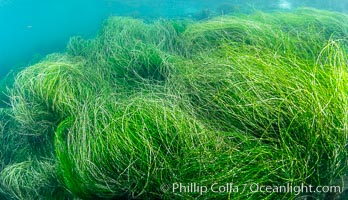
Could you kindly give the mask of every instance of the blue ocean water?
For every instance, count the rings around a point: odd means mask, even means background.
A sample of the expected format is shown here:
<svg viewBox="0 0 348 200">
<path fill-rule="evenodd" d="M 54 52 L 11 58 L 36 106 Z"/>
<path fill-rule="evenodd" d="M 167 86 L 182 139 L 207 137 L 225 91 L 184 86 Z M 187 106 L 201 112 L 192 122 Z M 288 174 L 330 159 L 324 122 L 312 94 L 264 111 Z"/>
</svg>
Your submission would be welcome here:
<svg viewBox="0 0 348 200">
<path fill-rule="evenodd" d="M 0 63 L 1 71 L 0 75 L 4 75 L 9 69 L 16 65 L 24 64 L 30 61 L 33 57 L 64 49 L 65 44 L 71 35 L 82 35 L 87 37 L 95 32 L 103 19 L 106 17 L 106 12 L 102 8 L 100 1 L 77 1 L 61 0 L 57 1 L 53 0 L 44 1 L 36 0 L 1 0 L 0 9 L 0 24 L 1 28 L 0 37 Z"/>
<path fill-rule="evenodd" d="M 305 6 L 320 7 L 334 10 L 343 11 L 347 10 L 348 0 L 333 0 L 329 1 L 319 0 L 280 0 L 276 1 L 272 0 L 199 0 L 128 0 L 124 1 L 118 0 L 73 0 L 0 0 L 0 78 L 8 73 L 10 69 L 20 66 L 26 66 L 31 60 L 39 58 L 49 53 L 63 51 L 70 36 L 80 35 L 87 38 L 95 35 L 103 20 L 111 15 L 123 15 L 147 19 L 162 17 L 166 18 L 179 17 L 189 17 L 199 19 L 206 17 L 208 15 L 218 15 L 227 12 L 248 12 L 259 9 L 292 9 L 298 6 Z"/>
</svg>

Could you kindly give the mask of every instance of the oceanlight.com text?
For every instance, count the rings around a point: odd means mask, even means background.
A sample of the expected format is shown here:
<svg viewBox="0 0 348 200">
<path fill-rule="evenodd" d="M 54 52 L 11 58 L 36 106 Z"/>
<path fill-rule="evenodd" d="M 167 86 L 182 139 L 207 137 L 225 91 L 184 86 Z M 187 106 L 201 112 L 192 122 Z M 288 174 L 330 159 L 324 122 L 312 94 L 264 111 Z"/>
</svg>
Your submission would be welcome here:
<svg viewBox="0 0 348 200">
<path fill-rule="evenodd" d="M 343 189 L 341 186 L 315 186 L 302 184 L 298 185 L 293 185 L 289 183 L 282 185 L 266 185 L 255 183 L 242 184 L 226 183 L 214 183 L 210 184 L 190 183 L 175 183 L 171 184 L 165 184 L 160 187 L 163 192 L 182 193 L 194 193 L 202 195 L 206 193 L 292 193 L 296 195 L 303 193 L 342 193 Z"/>
</svg>

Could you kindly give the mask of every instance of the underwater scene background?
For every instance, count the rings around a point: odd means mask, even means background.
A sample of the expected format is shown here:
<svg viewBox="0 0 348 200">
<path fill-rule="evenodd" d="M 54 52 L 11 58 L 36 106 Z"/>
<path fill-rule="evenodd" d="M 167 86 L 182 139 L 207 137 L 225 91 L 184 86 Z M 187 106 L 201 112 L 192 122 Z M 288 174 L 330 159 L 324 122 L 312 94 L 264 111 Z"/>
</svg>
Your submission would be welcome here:
<svg viewBox="0 0 348 200">
<path fill-rule="evenodd" d="M 0 199 L 254 199 L 310 199 L 343 200 L 348 199 L 348 56 L 348 0 L 320 0 L 297 1 L 293 0 L 229 0 L 216 1 L 210 0 L 162 0 L 122 1 L 114 0 L 76 1 L 0 0 Z"/>
</svg>

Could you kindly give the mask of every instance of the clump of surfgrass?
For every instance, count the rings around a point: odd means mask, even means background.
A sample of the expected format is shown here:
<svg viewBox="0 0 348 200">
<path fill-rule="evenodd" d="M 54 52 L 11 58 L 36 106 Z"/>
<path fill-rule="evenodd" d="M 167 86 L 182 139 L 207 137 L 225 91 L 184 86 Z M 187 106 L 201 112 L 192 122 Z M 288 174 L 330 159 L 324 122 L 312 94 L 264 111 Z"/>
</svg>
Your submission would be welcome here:
<svg viewBox="0 0 348 200">
<path fill-rule="evenodd" d="M 292 60 L 291 56 L 287 57 L 279 56 L 265 52 L 254 54 L 241 53 L 232 47 L 226 49 L 226 56 L 223 60 L 204 56 L 198 65 L 188 63 L 181 72 L 187 87 L 183 94 L 187 94 L 201 119 L 212 126 L 224 131 L 237 129 L 249 133 L 278 147 L 283 156 L 282 160 L 292 163 L 288 170 L 284 169 L 284 180 L 301 180 L 301 182 L 314 185 L 327 184 L 341 176 L 347 171 L 346 163 L 347 155 L 346 149 L 348 129 L 347 107 L 348 75 L 345 50 L 340 46 L 339 41 L 330 40 L 317 57 L 317 63 L 311 66 L 306 62 L 302 63 L 298 60 Z"/>
<path fill-rule="evenodd" d="M 152 37 L 148 39 L 150 43 L 155 45 L 156 47 L 165 52 L 176 55 L 182 55 L 182 51 L 186 48 L 183 44 L 181 38 L 182 35 L 185 31 L 188 26 L 194 22 L 187 20 L 165 20 L 161 19 L 163 20 L 158 20 L 153 22 L 151 25 L 152 25 L 152 29 L 149 29 L 149 35 Z"/>
<path fill-rule="evenodd" d="M 111 17 L 105 21 L 101 30 L 96 38 L 105 39 L 105 42 L 110 41 L 114 43 L 117 42 L 122 48 L 129 46 L 129 42 L 134 41 L 140 41 L 146 44 L 150 44 L 163 51 L 173 53 L 177 52 L 179 45 L 180 37 L 183 33 L 188 25 L 192 23 L 191 21 L 187 20 L 169 20 L 161 19 L 146 23 L 139 19 L 136 19 L 124 17 Z"/>
<path fill-rule="evenodd" d="M 13 117 L 12 109 L 8 108 L 1 108 L 0 111 L 0 171 L 8 165 L 11 164 L 28 160 L 28 158 L 33 157 L 32 148 L 37 150 L 42 149 L 39 147 L 44 145 L 42 143 L 35 148 L 32 143 L 30 144 L 25 136 L 18 134 L 19 129 L 14 120 Z"/>
<path fill-rule="evenodd" d="M 161 84 L 165 82 L 175 70 L 170 62 L 170 56 L 167 52 L 178 52 L 179 46 L 179 36 L 185 27 L 185 23 L 177 23 L 163 20 L 155 22 L 151 24 L 146 24 L 140 20 L 122 17 L 112 17 L 105 22 L 103 27 L 95 39 L 85 40 L 80 37 L 71 38 L 66 51 L 71 55 L 76 56 L 80 56 L 87 60 L 87 65 L 95 70 L 113 85 L 121 85 L 130 86 L 127 90 L 131 90 L 137 86 L 150 83 Z"/>
<path fill-rule="evenodd" d="M 280 12 L 272 15 L 268 14 L 269 19 L 265 18 L 263 20 L 269 20 L 273 16 L 273 22 L 277 23 L 281 26 L 282 30 L 296 35 L 296 32 L 303 31 L 307 31 L 306 39 L 310 39 L 310 35 L 318 36 L 319 34 L 321 38 L 326 38 L 335 37 L 332 39 L 338 39 L 347 37 L 348 26 L 347 25 L 348 19 L 346 14 L 321 10 L 310 8 L 300 8 L 292 12 L 288 13 L 284 13 Z M 262 14 L 260 15 L 255 15 L 254 18 L 262 18 Z M 304 37 L 300 39 L 305 39 Z"/>
<path fill-rule="evenodd" d="M 5 140 L 7 144 L 7 158 L 12 160 L 5 162 L 10 163 L 26 162 L 28 158 L 41 160 L 43 158 L 55 159 L 54 145 L 53 142 L 55 130 L 60 122 L 68 116 L 73 115 L 78 112 L 77 108 L 79 104 L 95 96 L 97 92 L 97 88 L 102 92 L 104 84 L 103 80 L 98 78 L 98 74 L 91 73 L 86 69 L 84 69 L 83 60 L 76 58 L 72 58 L 65 55 L 54 54 L 48 56 L 37 64 L 30 66 L 18 73 L 15 79 L 13 86 L 10 91 L 11 103 L 11 116 L 12 120 L 11 125 L 5 136 Z"/>
<path fill-rule="evenodd" d="M 81 102 L 86 100 L 96 94 L 96 83 L 101 91 L 103 87 L 103 81 L 98 80 L 97 76 L 83 69 L 83 62 L 79 59 L 70 58 L 66 56 L 57 54 L 48 56 L 42 61 L 19 72 L 10 91 L 12 106 L 8 115 L 9 117 L 8 128 L 1 134 L 2 148 L 4 155 L 2 160 L 3 164 L 1 175 L 1 191 L 7 199 L 54 199 L 64 198 L 69 196 L 59 184 L 55 174 L 55 155 L 53 143 L 55 129 L 60 121 L 65 117 L 77 112 L 76 108 Z"/>
<path fill-rule="evenodd" d="M 103 88 L 103 81 L 96 78 L 97 76 L 83 68 L 83 61 L 70 59 L 66 56 L 60 55 L 50 55 L 49 57 L 35 65 L 29 67 L 20 72 L 17 76 L 13 87 L 11 97 L 13 113 L 15 119 L 24 129 L 23 134 L 32 135 L 38 135 L 54 131 L 55 124 L 68 115 L 74 113 L 76 108 L 80 102 L 95 94 L 97 86 Z"/>
<path fill-rule="evenodd" d="M 14 121 L 13 116 L 12 109 L 8 108 L 1 108 L 0 111 L 0 173 L 7 165 L 19 162 L 26 161 L 29 157 L 33 157 L 33 154 L 31 153 L 31 149 L 36 149 L 30 144 L 28 142 L 27 138 L 22 135 L 18 134 L 18 127 Z M 36 148 L 39 149 L 41 148 Z"/>
<path fill-rule="evenodd" d="M 190 152 L 191 156 L 185 159 L 184 165 L 182 167 L 180 180 L 182 184 L 187 190 L 189 183 L 194 183 L 198 186 L 207 186 L 207 192 L 201 195 L 199 192 L 191 193 L 180 192 L 180 189 L 176 188 L 173 193 L 173 188 L 178 186 L 171 185 L 170 195 L 175 199 L 190 198 L 198 198 L 202 197 L 212 199 L 293 199 L 297 196 L 292 193 L 270 193 L 254 192 L 256 185 L 261 186 L 269 185 L 274 186 L 286 185 L 286 183 L 297 185 L 299 180 L 288 180 L 284 179 L 284 175 L 288 169 L 289 164 L 282 160 L 282 153 L 279 148 L 266 143 L 262 140 L 245 132 L 234 131 L 228 132 L 222 132 L 216 131 L 214 141 L 211 145 L 207 145 L 205 150 L 198 148 L 192 149 Z"/>
<path fill-rule="evenodd" d="M 0 173 L 0 193 L 2 193 L 6 199 L 19 199 L 17 200 L 26 199 L 62 199 L 68 197 L 68 194 L 64 190 L 58 183 L 56 177 L 54 177 L 55 173 L 55 164 L 50 161 L 46 161 L 28 160 L 30 161 L 21 162 L 6 166 Z"/>
<path fill-rule="evenodd" d="M 218 17 L 208 21 L 193 24 L 187 27 L 182 38 L 187 50 L 187 57 L 195 56 L 203 51 L 213 53 L 217 51 L 222 47 L 227 45 L 232 46 L 239 47 L 240 52 L 252 51 L 256 53 L 264 51 L 272 50 L 274 54 L 278 55 L 295 57 L 313 63 L 321 49 L 328 39 L 340 39 L 346 37 L 348 29 L 347 23 L 348 17 L 344 14 L 307 8 L 303 8 L 290 13 L 264 13 L 260 12 L 252 15 L 228 16 Z"/>
<path fill-rule="evenodd" d="M 94 101 L 81 107 L 79 114 L 66 119 L 58 126 L 55 143 L 59 166 L 59 172 L 61 180 L 70 192 L 83 199 L 100 198 L 160 198 L 162 194 L 161 184 L 175 179 L 180 169 L 179 160 L 185 160 L 184 157 L 190 155 L 189 150 L 201 145 L 206 137 L 202 128 L 196 121 L 176 107 L 162 100 L 151 97 L 130 97 L 127 101 L 111 101 L 104 98 L 98 98 Z"/>
</svg>

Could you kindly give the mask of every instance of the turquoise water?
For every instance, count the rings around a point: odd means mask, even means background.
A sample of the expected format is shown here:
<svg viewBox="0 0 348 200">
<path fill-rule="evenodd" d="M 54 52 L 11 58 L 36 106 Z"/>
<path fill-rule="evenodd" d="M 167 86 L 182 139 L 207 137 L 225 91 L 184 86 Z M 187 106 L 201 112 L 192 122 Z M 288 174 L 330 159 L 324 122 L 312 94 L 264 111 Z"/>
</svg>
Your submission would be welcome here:
<svg viewBox="0 0 348 200">
<path fill-rule="evenodd" d="M 57 0 L 39 1 L 41 0 L 0 0 L 0 24 L 1 28 L 0 35 L 0 77 L 8 73 L 9 69 L 26 66 L 32 60 L 36 60 L 49 53 L 63 51 L 70 36 L 80 35 L 86 38 L 94 36 L 104 19 L 111 15 L 124 15 L 139 18 L 150 19 L 162 17 L 168 18 L 179 17 L 186 17 L 200 20 L 213 15 L 218 15 L 228 13 L 252 12 L 258 9 L 264 10 L 275 9 L 292 9 L 298 6 L 308 6 L 319 7 L 332 10 L 343 11 L 347 10 L 347 1 L 338 0 L 328 1 L 317 0 L 305 1 L 278 0 L 280 1 L 260 0 L 224 0 L 220 1 L 212 0 L 190 0 L 186 1 L 180 0 L 144 0 L 140 1 L 132 0 L 125 1 L 115 0 L 91 0 L 79 1 Z"/>
<path fill-rule="evenodd" d="M 83 3 L 80 1 L 70 1 L 66 0 L 54 1 L 24 0 L 8 0 L 7 2 L 3 2 L 0 8 L 0 22 L 1 26 L 0 41 L 1 45 L 0 50 L 0 63 L 2 75 L 14 65 L 24 64 L 31 60 L 33 56 L 37 56 L 44 55 L 51 52 L 60 51 L 65 47 L 67 41 L 71 35 L 82 35 L 87 37 L 95 33 L 103 19 L 106 17 L 106 13 L 101 4 L 97 1 L 90 1 Z"/>
</svg>

